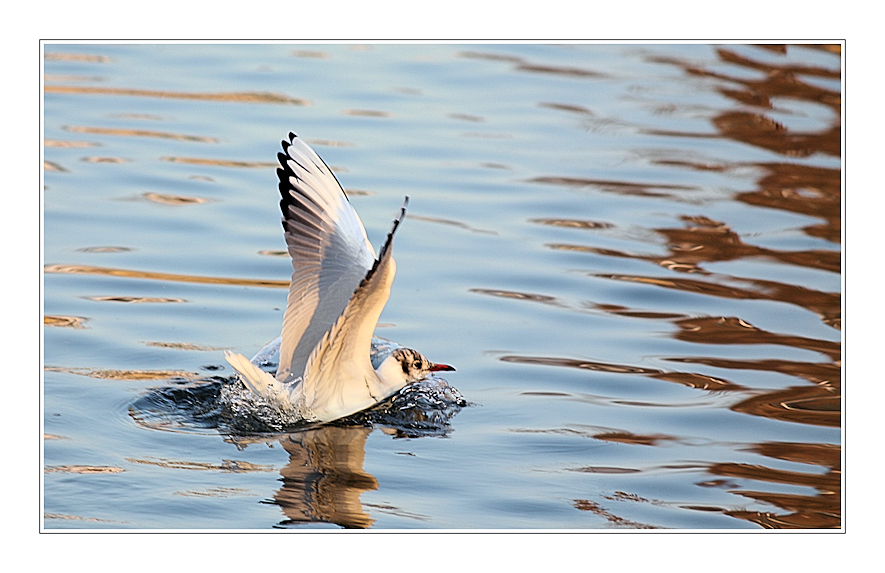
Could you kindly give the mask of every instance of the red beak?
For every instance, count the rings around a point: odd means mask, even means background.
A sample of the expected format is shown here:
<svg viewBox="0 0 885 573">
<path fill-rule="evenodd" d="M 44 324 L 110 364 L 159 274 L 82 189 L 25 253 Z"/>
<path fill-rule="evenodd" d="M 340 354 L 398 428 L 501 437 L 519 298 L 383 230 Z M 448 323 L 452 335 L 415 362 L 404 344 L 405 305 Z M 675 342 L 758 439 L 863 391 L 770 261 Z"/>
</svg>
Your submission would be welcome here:
<svg viewBox="0 0 885 573">
<path fill-rule="evenodd" d="M 432 371 L 455 371 L 455 368 L 449 365 L 443 364 L 432 364 L 432 365 L 429 370 Z"/>
</svg>

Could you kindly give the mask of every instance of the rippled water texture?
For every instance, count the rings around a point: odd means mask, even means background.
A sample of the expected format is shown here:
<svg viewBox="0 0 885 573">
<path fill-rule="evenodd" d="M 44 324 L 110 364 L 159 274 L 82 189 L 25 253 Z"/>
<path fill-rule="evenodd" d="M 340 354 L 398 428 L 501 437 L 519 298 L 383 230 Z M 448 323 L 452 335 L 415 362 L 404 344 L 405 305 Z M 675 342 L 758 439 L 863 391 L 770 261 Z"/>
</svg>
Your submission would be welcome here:
<svg viewBox="0 0 885 573">
<path fill-rule="evenodd" d="M 44 49 L 44 205 L 43 528 L 162 529 L 372 528 L 381 529 L 778 529 L 842 527 L 842 337 L 841 46 L 661 45 L 46 45 Z M 377 246 L 406 194 L 411 207 L 393 245 L 399 272 L 377 333 L 457 368 L 445 378 L 467 401 L 454 406 L 439 396 L 409 394 L 394 407 L 359 419 L 287 433 L 232 422 L 227 348 L 250 356 L 279 334 L 291 268 L 280 228 L 274 165 L 279 142 L 291 130 L 307 140 L 334 170 Z"/>
</svg>

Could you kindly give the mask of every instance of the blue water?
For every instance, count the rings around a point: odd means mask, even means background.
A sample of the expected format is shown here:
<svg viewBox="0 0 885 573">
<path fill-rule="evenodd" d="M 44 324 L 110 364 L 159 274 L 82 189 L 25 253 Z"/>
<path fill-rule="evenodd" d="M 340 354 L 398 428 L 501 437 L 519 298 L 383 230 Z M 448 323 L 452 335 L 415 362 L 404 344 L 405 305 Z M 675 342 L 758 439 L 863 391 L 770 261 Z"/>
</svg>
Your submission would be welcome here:
<svg viewBox="0 0 885 573">
<path fill-rule="evenodd" d="M 370 527 L 376 529 L 688 529 L 839 528 L 841 524 L 841 256 L 840 54 L 826 48 L 687 45 L 234 45 L 44 45 L 43 529 L 237 529 Z M 146 397 L 178 386 L 193 394 L 232 375 L 222 355 L 227 348 L 250 356 L 279 334 L 290 267 L 279 221 L 274 163 L 280 140 L 291 130 L 305 138 L 337 173 L 374 244 L 379 246 L 405 194 L 412 198 L 393 250 L 399 270 L 377 333 L 458 368 L 445 377 L 471 403 L 453 415 L 444 431 L 419 436 L 383 422 L 281 435 L 239 435 L 195 423 L 185 403 L 165 418 L 139 409 Z"/>
</svg>

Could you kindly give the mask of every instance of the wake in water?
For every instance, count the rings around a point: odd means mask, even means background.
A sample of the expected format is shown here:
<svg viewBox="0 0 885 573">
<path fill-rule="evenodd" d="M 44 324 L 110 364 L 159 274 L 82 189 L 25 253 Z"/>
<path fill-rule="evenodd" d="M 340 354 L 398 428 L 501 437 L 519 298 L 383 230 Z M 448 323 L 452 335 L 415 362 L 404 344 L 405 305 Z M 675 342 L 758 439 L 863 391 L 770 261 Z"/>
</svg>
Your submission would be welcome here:
<svg viewBox="0 0 885 573">
<path fill-rule="evenodd" d="M 296 409 L 290 405 L 268 400 L 251 392 L 236 378 L 214 377 L 153 389 L 135 401 L 130 408 L 130 415 L 142 426 L 175 431 L 212 430 L 231 436 L 280 433 L 304 430 L 317 425 L 304 423 Z M 451 431 L 450 419 L 468 404 L 459 391 L 440 378 L 432 375 L 424 380 L 410 384 L 386 400 L 372 408 L 334 422 L 336 426 L 346 425 L 385 426 L 396 431 L 397 436 L 410 437 L 444 435 Z M 261 368 L 271 371 L 277 366 L 271 362 L 264 362 Z"/>
</svg>

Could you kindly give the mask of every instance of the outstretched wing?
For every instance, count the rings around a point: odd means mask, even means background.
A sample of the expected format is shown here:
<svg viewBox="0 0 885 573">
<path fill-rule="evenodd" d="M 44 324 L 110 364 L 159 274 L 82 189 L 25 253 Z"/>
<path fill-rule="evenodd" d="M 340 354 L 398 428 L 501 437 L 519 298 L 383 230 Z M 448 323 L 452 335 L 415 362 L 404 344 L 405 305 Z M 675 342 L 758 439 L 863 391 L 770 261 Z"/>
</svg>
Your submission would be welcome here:
<svg viewBox="0 0 885 573">
<path fill-rule="evenodd" d="M 391 387 L 385 386 L 372 367 L 370 356 L 372 337 L 379 318 L 389 296 L 395 273 L 396 265 L 391 253 L 393 236 L 404 216 L 408 202 L 407 196 L 397 218 L 396 218 L 376 261 L 358 287 L 341 315 L 319 343 L 309 358 L 300 390 L 306 405 L 318 421 L 331 421 L 363 410 L 381 401 L 400 389 L 402 385 Z"/>
<path fill-rule="evenodd" d="M 282 141 L 283 152 L 278 154 L 280 166 L 277 170 L 285 237 L 294 270 L 291 281 L 283 324 L 277 380 L 287 382 L 303 374 L 310 354 L 324 335 L 339 317 L 376 259 L 362 223 L 330 169 L 311 148 L 291 132 L 288 141 Z"/>
</svg>

